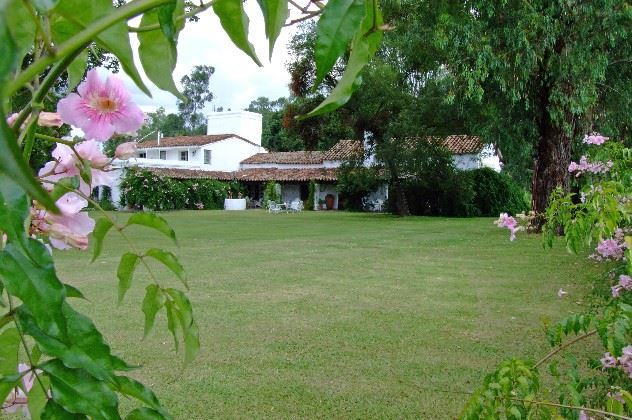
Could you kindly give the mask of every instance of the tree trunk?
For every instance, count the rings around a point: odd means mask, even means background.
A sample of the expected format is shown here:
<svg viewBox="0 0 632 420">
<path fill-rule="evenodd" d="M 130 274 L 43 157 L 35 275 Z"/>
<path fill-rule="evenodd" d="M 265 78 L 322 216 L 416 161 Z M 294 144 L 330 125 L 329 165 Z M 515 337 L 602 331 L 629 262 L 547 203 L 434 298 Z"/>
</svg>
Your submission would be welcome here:
<svg viewBox="0 0 632 420">
<path fill-rule="evenodd" d="M 399 179 L 396 178 L 392 181 L 396 196 L 396 204 L 397 212 L 399 216 L 410 216 L 410 213 L 404 189 Z"/>
<path fill-rule="evenodd" d="M 532 209 L 538 216 L 531 227 L 539 231 L 544 221 L 542 215 L 546 210 L 551 193 L 558 187 L 568 190 L 569 182 L 568 167 L 570 163 L 572 138 L 564 129 L 553 123 L 546 110 L 540 123 L 540 135 L 537 147 L 537 156 L 535 160 L 532 187 Z"/>
</svg>

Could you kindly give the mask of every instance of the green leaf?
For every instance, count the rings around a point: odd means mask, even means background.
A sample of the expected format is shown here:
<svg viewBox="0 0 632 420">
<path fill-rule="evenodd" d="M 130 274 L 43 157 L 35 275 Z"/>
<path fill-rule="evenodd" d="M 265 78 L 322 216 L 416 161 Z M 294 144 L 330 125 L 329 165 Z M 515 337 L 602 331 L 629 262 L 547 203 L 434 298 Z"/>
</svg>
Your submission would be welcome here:
<svg viewBox="0 0 632 420">
<path fill-rule="evenodd" d="M 117 272 L 117 276 L 119 280 L 118 287 L 118 301 L 120 305 L 128 289 L 130 288 L 134 272 L 136 267 L 140 261 L 140 257 L 138 255 L 128 252 L 123 254 L 120 261 Z"/>
<path fill-rule="evenodd" d="M 0 377 L 6 377 L 14 375 L 18 373 L 18 352 L 20 344 L 20 337 L 17 330 L 14 327 L 6 330 L 0 335 Z M 7 396 L 15 386 L 15 381 L 5 382 L 0 383 L 0 402 L 5 400 Z"/>
<path fill-rule="evenodd" d="M 84 48 L 67 68 L 68 78 L 68 91 L 73 90 L 82 80 L 86 70 L 88 57 L 88 52 L 87 48 Z M 52 37 L 56 45 L 59 45 L 66 41 L 76 34 L 78 29 L 77 25 L 60 16 L 56 16 L 52 21 L 51 28 Z"/>
<path fill-rule="evenodd" d="M 80 368 L 85 370 L 93 376 L 105 381 L 114 382 L 114 370 L 129 370 L 130 366 L 115 356 L 111 355 L 111 350 L 99 332 L 89 318 L 77 312 L 68 305 L 64 303 L 63 312 L 68 324 L 69 339 L 62 341 L 58 338 L 44 333 L 37 324 L 33 316 L 23 304 L 16 309 L 16 316 L 21 329 L 27 334 L 34 338 L 43 353 L 63 360 L 64 364 L 71 368 Z"/>
<path fill-rule="evenodd" d="M 48 400 L 48 396 L 45 390 L 48 390 L 50 386 L 50 380 L 44 375 L 39 375 L 39 379 L 33 385 L 28 395 L 27 399 L 29 411 L 31 418 L 35 420 L 40 419 L 45 406 Z"/>
<path fill-rule="evenodd" d="M 179 330 L 178 318 L 176 312 L 176 308 L 174 304 L 171 300 L 165 300 L 165 305 L 167 317 L 167 326 L 172 335 L 174 340 L 175 350 L 179 352 L 179 347 L 178 328 Z"/>
<path fill-rule="evenodd" d="M 36 27 L 32 17 L 24 2 L 20 0 L 7 0 L 0 8 L 8 25 L 8 29 L 14 42 L 17 63 L 21 63 L 33 44 L 36 32 Z"/>
<path fill-rule="evenodd" d="M 269 39 L 269 59 L 271 60 L 275 43 L 286 21 L 289 14 L 288 0 L 257 0 L 264 17 L 266 37 Z"/>
<path fill-rule="evenodd" d="M 142 310 L 145 316 L 144 335 L 146 337 L 153 327 L 157 313 L 165 304 L 165 297 L 159 286 L 155 284 L 151 284 L 146 287 L 146 294 L 142 306 Z"/>
<path fill-rule="evenodd" d="M 146 251 L 145 255 L 153 258 L 161 262 L 175 274 L 182 282 L 188 290 L 185 270 L 178 260 L 178 259 L 173 253 L 156 248 L 152 248 Z"/>
<path fill-rule="evenodd" d="M 18 242 L 22 246 L 26 246 L 27 235 L 25 228 L 25 220 L 29 213 L 29 203 L 26 195 L 22 189 L 14 182 L 5 175 L 0 174 L 0 230 L 7 234 L 8 239 Z"/>
<path fill-rule="evenodd" d="M 8 74 L 9 74 L 17 68 L 18 62 L 17 56 L 18 56 L 16 44 L 10 32 L 11 23 L 8 18 L 7 9 L 11 7 L 10 2 L 5 1 L 5 2 L 0 3 L 0 57 L 3 57 L 0 61 L 0 82 L 6 79 Z M 6 113 L 2 112 L 3 117 Z"/>
<path fill-rule="evenodd" d="M 64 283 L 64 287 L 66 292 L 66 296 L 68 297 L 84 299 L 84 300 L 88 300 L 79 289 L 69 284 Z"/>
<path fill-rule="evenodd" d="M 316 76 L 315 87 L 319 85 L 323 79 L 331 70 L 339 57 L 343 55 L 357 32 L 366 13 L 365 0 L 330 0 L 323 11 L 317 25 L 317 35 L 315 49 L 315 60 L 317 69 Z"/>
<path fill-rule="evenodd" d="M 174 231 L 170 228 L 166 220 L 155 214 L 142 212 L 134 214 L 128 219 L 127 223 L 124 228 L 125 228 L 131 225 L 140 225 L 152 228 L 164 234 L 169 237 L 177 244 L 176 236 Z"/>
<path fill-rule="evenodd" d="M 128 414 L 125 418 L 127 420 L 159 420 L 169 418 L 164 416 L 157 411 L 146 407 L 142 407 L 134 410 Z"/>
<path fill-rule="evenodd" d="M 178 320 L 183 333 L 183 338 L 185 349 L 185 364 L 190 363 L 195 357 L 200 348 L 199 337 L 199 331 L 192 314 L 192 306 L 187 296 L 179 290 L 169 288 L 164 291 L 173 299 L 175 307 L 174 313 Z"/>
<path fill-rule="evenodd" d="M 118 391 L 123 394 L 130 396 L 144 403 L 163 416 L 160 418 L 170 418 L 169 414 L 164 410 L 155 394 L 151 390 L 141 383 L 133 379 L 119 375 L 116 379 L 118 386 Z"/>
<path fill-rule="evenodd" d="M 172 74 L 175 68 L 177 61 L 177 51 L 174 39 L 166 37 L 163 31 L 156 30 L 139 32 L 138 37 L 140 44 L 138 51 L 140 60 L 144 70 L 149 79 L 160 89 L 170 92 L 182 100 L 187 100 L 178 90 L 173 79 Z M 156 24 L 159 20 L 159 12 L 154 9 L 143 14 L 140 27 Z"/>
<path fill-rule="evenodd" d="M 0 254 L 0 276 L 10 294 L 17 297 L 29 308 L 41 329 L 48 334 L 66 339 L 66 320 L 61 312 L 61 308 L 65 293 L 64 287 L 55 274 L 52 258 L 44 245 L 35 239 L 28 239 L 27 248 L 30 258 L 10 242 Z"/>
<path fill-rule="evenodd" d="M 41 415 L 41 420 L 82 420 L 87 418 L 86 416 L 79 414 L 71 413 L 67 411 L 61 406 L 51 399 L 49 399 Z"/>
<path fill-rule="evenodd" d="M 88 62 L 88 50 L 84 49 L 72 62 L 67 68 L 68 78 L 68 90 L 70 91 L 74 89 L 82 80 L 86 70 Z"/>
<path fill-rule="evenodd" d="M 64 178 L 57 181 L 51 193 L 51 197 L 55 202 L 60 198 L 66 194 L 71 192 L 79 188 L 80 184 L 80 180 L 79 176 L 74 176 L 72 177 Z"/>
<path fill-rule="evenodd" d="M 213 3 L 213 10 L 219 18 L 222 26 L 227 34 L 235 45 L 253 59 L 258 66 L 262 66 L 257 56 L 253 46 L 248 40 L 249 20 L 243 8 L 242 0 L 215 0 Z"/>
<path fill-rule="evenodd" d="M 373 27 L 374 23 L 379 27 L 383 23 L 381 14 L 379 9 L 373 9 L 373 2 L 366 2 L 367 12 L 362 23 L 353 41 L 351 53 L 345 71 L 336 86 L 327 98 L 313 110 L 309 113 L 301 118 L 307 118 L 330 112 L 345 104 L 350 98 L 353 92 L 358 88 L 361 83 L 360 73 L 378 49 L 380 43 L 383 35 L 382 31 Z"/>
<path fill-rule="evenodd" d="M 144 93 L 151 97 L 151 93 L 144 83 L 134 64 L 132 49 L 130 43 L 126 20 L 122 20 L 100 33 L 96 38 L 96 42 L 112 53 L 118 58 L 121 65 L 124 70 Z M 84 28 L 114 11 L 114 8 L 111 0 L 93 0 L 88 2 L 80 0 L 60 0 L 54 11 L 65 18 L 74 25 L 74 33 L 77 33 Z"/>
<path fill-rule="evenodd" d="M 102 250 L 103 242 L 105 237 L 109 231 L 113 226 L 113 222 L 109 218 L 103 217 L 96 221 L 95 227 L 92 233 L 94 239 L 95 239 L 93 252 L 93 256 L 91 262 L 93 262 L 97 259 L 100 254 Z"/>
<path fill-rule="evenodd" d="M 24 159 L 21 152 L 14 134 L 7 124 L 5 118 L 0 118 L 0 175 L 5 175 L 19 185 L 22 189 L 50 211 L 55 213 L 59 213 L 54 202 L 36 179 Z M 1 45 L 8 41 L 2 39 L 2 26 L 0 23 L 0 57 L 9 57 L 4 50 L 6 46 Z M 0 64 L 0 81 L 3 77 L 2 70 L 3 64 Z M 0 115 L 6 115 L 6 114 L 0 105 Z M 3 58 L 0 62 L 10 61 Z"/>
<path fill-rule="evenodd" d="M 41 370 L 47 373 L 50 379 L 53 400 L 69 412 L 85 414 L 90 417 L 98 419 L 118 419 L 118 400 L 116 394 L 102 381 L 92 376 L 87 372 L 81 369 L 73 369 L 66 367 L 59 359 L 53 359 L 38 366 Z"/>
</svg>

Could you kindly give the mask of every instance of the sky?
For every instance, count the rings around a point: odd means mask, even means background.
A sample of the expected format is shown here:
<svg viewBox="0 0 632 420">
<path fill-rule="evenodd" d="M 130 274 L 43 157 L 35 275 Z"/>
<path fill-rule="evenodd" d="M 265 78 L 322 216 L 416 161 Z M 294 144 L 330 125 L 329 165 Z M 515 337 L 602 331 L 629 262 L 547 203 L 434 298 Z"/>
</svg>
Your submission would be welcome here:
<svg viewBox="0 0 632 420">
<path fill-rule="evenodd" d="M 257 54 L 264 67 L 259 67 L 244 53 L 233 45 L 221 26 L 218 19 L 211 10 L 204 11 L 198 22 L 188 22 L 179 36 L 177 65 L 173 75 L 177 85 L 182 77 L 190 72 L 195 65 L 209 65 L 215 67 L 215 74 L 211 77 L 210 88 L 214 96 L 214 101 L 205 108 L 205 112 L 212 112 L 213 106 L 236 110 L 246 108 L 253 99 L 263 96 L 273 99 L 290 96 L 288 86 L 290 77 L 285 67 L 288 56 L 286 46 L 296 27 L 284 28 L 276 43 L 272 60 L 268 59 L 268 42 L 265 37 L 264 22 L 257 2 L 249 1 L 243 5 L 250 19 L 250 40 L 256 48 Z M 169 112 L 177 112 L 175 96 L 160 90 L 144 77 L 146 83 L 152 93 L 152 98 L 147 96 L 137 88 L 128 76 L 121 72 L 120 76 L 132 93 L 135 102 L 146 112 L 151 112 L 161 106 Z M 138 42 L 132 35 L 132 47 L 136 54 L 135 59 L 137 67 L 142 74 L 142 67 L 136 53 Z M 131 25 L 137 26 L 139 21 L 131 21 Z"/>
</svg>

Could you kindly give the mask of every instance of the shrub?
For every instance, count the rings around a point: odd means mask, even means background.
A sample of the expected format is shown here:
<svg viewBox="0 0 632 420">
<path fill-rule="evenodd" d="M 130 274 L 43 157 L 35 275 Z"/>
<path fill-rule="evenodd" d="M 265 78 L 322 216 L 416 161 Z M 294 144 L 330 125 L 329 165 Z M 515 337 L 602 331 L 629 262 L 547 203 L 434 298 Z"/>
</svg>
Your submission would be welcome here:
<svg viewBox="0 0 632 420">
<path fill-rule="evenodd" d="M 126 174 L 121 184 L 121 205 L 126 205 L 133 208 L 148 208 L 156 210 L 203 209 L 222 209 L 224 200 L 227 196 L 229 190 L 243 192 L 244 188 L 238 182 L 227 182 L 205 179 L 177 179 L 160 176 L 146 170 L 130 169 Z"/>
<path fill-rule="evenodd" d="M 529 205 L 525 198 L 525 192 L 514 180 L 507 175 L 497 172 L 489 168 L 482 168 L 466 172 L 467 176 L 470 180 L 474 192 L 473 205 L 481 216 L 495 216 L 502 212 L 507 212 L 511 214 L 516 214 L 524 212 L 529 209 Z"/>
<path fill-rule="evenodd" d="M 376 175 L 375 170 L 364 167 L 361 163 L 355 162 L 349 162 L 342 165 L 338 171 L 338 178 L 337 191 L 344 196 L 344 208 L 358 211 L 363 209 L 363 199 L 371 193 L 376 191 L 382 181 Z"/>
<path fill-rule="evenodd" d="M 475 193 L 470 179 L 465 172 L 447 167 L 444 172 L 433 175 L 431 182 L 415 181 L 410 181 L 405 184 L 404 189 L 411 214 L 416 215 L 443 216 L 475 216 L 479 214 L 478 210 L 473 203 Z"/>
<path fill-rule="evenodd" d="M 281 195 L 280 191 L 281 189 L 279 184 L 273 181 L 268 181 L 265 187 L 263 197 L 263 207 L 267 209 L 268 201 L 279 202 L 281 199 Z"/>
<path fill-rule="evenodd" d="M 316 184 L 314 180 L 313 179 L 309 181 L 308 190 L 308 196 L 305 205 L 305 209 L 310 210 L 314 210 L 314 206 L 315 194 Z"/>
</svg>

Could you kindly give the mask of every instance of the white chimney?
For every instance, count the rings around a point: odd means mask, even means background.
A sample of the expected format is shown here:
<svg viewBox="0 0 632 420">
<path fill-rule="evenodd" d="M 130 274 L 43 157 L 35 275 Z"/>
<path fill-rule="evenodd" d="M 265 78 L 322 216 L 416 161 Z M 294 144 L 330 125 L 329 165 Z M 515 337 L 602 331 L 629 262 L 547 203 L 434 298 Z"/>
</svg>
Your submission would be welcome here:
<svg viewBox="0 0 632 420">
<path fill-rule="evenodd" d="M 157 131 L 157 145 L 160 146 L 160 141 L 162 137 L 162 135 L 161 131 Z"/>
<path fill-rule="evenodd" d="M 207 115 L 207 135 L 235 134 L 261 146 L 262 124 L 262 115 L 260 114 L 247 111 L 230 111 L 226 112 L 214 112 Z"/>
</svg>

